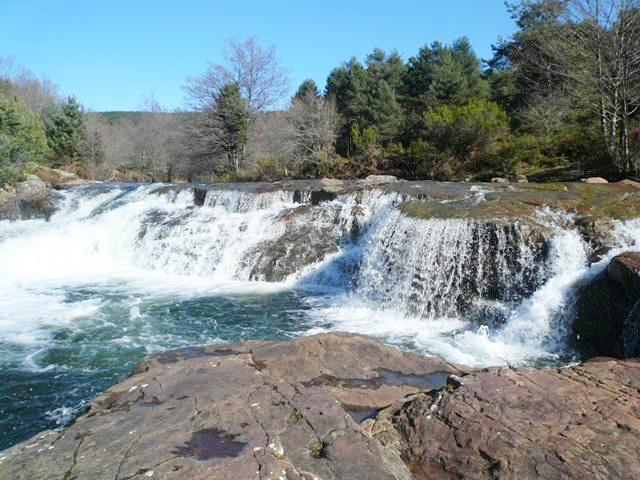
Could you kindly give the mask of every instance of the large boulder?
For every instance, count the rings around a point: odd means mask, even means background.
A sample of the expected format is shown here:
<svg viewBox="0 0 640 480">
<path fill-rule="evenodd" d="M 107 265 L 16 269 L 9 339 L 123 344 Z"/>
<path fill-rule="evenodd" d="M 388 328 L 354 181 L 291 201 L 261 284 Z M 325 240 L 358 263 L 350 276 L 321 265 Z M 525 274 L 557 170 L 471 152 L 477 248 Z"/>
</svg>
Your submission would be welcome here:
<svg viewBox="0 0 640 480">
<path fill-rule="evenodd" d="M 640 305 L 640 253 L 626 252 L 612 259 L 605 270 L 579 287 L 576 292 L 575 319 L 572 328 L 572 339 L 580 354 L 585 358 L 596 356 L 611 356 L 622 358 L 640 356 L 640 349 L 638 349 L 638 336 Z"/>
<path fill-rule="evenodd" d="M 491 178 L 491 183 L 501 183 L 503 184 L 510 183 L 508 179 L 507 178 L 499 177 L 493 177 L 495 178 Z"/>
<path fill-rule="evenodd" d="M 378 185 L 397 182 L 399 180 L 395 176 L 391 175 L 368 175 L 364 180 L 365 183 L 371 185 Z"/>
<path fill-rule="evenodd" d="M 41 180 L 38 176 L 32 175 L 27 175 L 25 180 L 16 184 L 16 194 L 19 201 L 28 202 L 37 201 L 47 197 L 48 188 L 45 182 Z"/>
<path fill-rule="evenodd" d="M 519 174 L 515 176 L 515 182 L 518 183 L 528 183 L 528 180 L 526 176 L 521 174 Z"/>
<path fill-rule="evenodd" d="M 76 174 L 59 169 L 45 167 L 41 167 L 38 171 L 38 177 L 42 179 L 46 184 L 52 187 L 59 187 L 74 183 L 81 181 Z"/>
<path fill-rule="evenodd" d="M 608 182 L 607 180 L 601 177 L 591 177 L 584 179 L 583 182 L 589 184 L 607 184 Z"/>
<path fill-rule="evenodd" d="M 607 268 L 607 275 L 622 287 L 628 297 L 632 299 L 640 297 L 640 253 L 634 252 L 627 252 L 613 258 L 610 262 Z"/>
<path fill-rule="evenodd" d="M 640 189 L 640 182 L 635 181 L 630 179 L 625 179 L 618 182 L 617 183 L 624 186 L 631 187 L 635 189 Z"/>
<path fill-rule="evenodd" d="M 24 181 L 16 183 L 15 189 L 11 191 L 5 190 L 0 192 L 0 220 L 5 219 L 13 219 L 48 218 L 55 210 L 58 196 L 52 193 L 45 182 L 35 175 L 27 175 Z"/>
<path fill-rule="evenodd" d="M 179 349 L 153 355 L 136 364 L 133 373 L 94 400 L 89 411 L 64 431 L 47 431 L 0 453 L 0 478 L 16 480 L 71 479 L 290 479 L 496 479 L 640 479 L 640 362 L 607 360 L 564 368 L 494 368 L 477 371 L 395 349 L 367 336 L 333 333 L 281 342 L 250 341 L 245 343 Z"/>
</svg>

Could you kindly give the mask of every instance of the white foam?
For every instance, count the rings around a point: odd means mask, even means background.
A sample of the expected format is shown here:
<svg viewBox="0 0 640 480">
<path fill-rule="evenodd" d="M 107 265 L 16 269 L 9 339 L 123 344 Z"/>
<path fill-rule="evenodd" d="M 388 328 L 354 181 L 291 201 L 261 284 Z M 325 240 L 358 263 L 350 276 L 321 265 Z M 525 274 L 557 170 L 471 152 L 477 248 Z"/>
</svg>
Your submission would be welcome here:
<svg viewBox="0 0 640 480">
<path fill-rule="evenodd" d="M 287 226 L 280 214 L 297 206 L 292 192 L 248 193 L 229 191 L 208 192 L 203 207 L 194 207 L 191 190 L 166 190 L 152 184 L 129 191 L 117 188 L 105 191 L 76 190 L 63 193 L 62 208 L 47 222 L 39 220 L 0 223 L 0 342 L 29 347 L 24 362 L 30 369 L 48 368 L 37 363 L 38 353 L 60 329 L 82 330 L 88 322 L 114 327 L 105 311 L 117 304 L 119 311 L 129 323 L 113 342 L 149 351 L 183 343 L 181 338 L 155 331 L 142 305 L 219 295 L 268 294 L 299 287 L 310 295 L 309 325 L 300 325 L 299 334 L 331 330 L 347 330 L 380 336 L 391 342 L 470 365 L 518 364 L 562 354 L 566 324 L 562 324 L 562 312 L 570 303 L 575 282 L 601 271 L 614 253 L 640 246 L 640 221 L 619 222 L 613 232 L 617 247 L 601 262 L 588 267 L 587 247 L 572 226 L 571 216 L 543 208 L 532 219 L 554 233 L 547 260 L 538 259 L 535 247 L 515 224 L 507 228 L 497 228 L 466 220 L 419 220 L 406 218 L 394 207 L 407 196 L 370 189 L 358 195 L 345 194 L 316 208 L 312 217 L 297 221 L 310 221 L 318 228 L 335 228 L 338 233 L 349 233 L 355 224 L 363 234 L 357 244 L 343 244 L 339 251 L 277 283 L 250 281 L 261 244 L 278 238 Z M 462 308 L 471 288 L 477 290 L 472 306 L 494 312 L 503 322 L 480 327 Z M 485 282 L 487 275 L 495 275 L 501 292 L 495 300 Z M 523 300 L 517 293 L 526 282 L 538 285 L 534 292 Z M 76 290 L 88 290 L 87 295 L 73 296 Z M 481 195 L 485 189 L 475 189 L 473 193 Z"/>
</svg>

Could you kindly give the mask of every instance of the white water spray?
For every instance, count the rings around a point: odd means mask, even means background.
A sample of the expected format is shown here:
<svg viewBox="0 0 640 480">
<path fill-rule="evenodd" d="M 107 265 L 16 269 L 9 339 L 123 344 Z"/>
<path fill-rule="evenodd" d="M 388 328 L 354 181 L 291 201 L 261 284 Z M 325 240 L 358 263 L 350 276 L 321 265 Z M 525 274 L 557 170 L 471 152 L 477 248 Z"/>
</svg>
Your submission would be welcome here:
<svg viewBox="0 0 640 480">
<path fill-rule="evenodd" d="M 94 286 L 121 294 L 132 323 L 146 322 L 137 303 L 141 295 L 151 300 L 169 297 L 192 298 L 222 294 L 261 294 L 299 287 L 306 291 L 309 324 L 298 325 L 298 334 L 330 330 L 347 330 L 382 336 L 390 341 L 472 366 L 533 362 L 562 353 L 567 325 L 563 315 L 571 301 L 571 292 L 576 281 L 602 267 L 588 266 L 587 248 L 567 217 L 543 210 L 533 221 L 545 224 L 537 231 L 526 224 L 481 222 L 466 220 L 421 220 L 406 218 L 395 208 L 406 196 L 375 189 L 341 196 L 315 206 L 297 203 L 293 191 L 254 193 L 229 190 L 208 190 L 200 207 L 195 205 L 192 190 L 149 185 L 132 190 L 77 189 L 65 193 L 61 209 L 48 221 L 0 222 L 0 342 L 43 346 L 57 328 L 78 328 L 105 306 L 100 296 L 70 302 L 67 289 Z M 619 223 L 615 236 L 619 249 L 640 244 L 640 222 Z M 280 283 L 265 282 L 277 268 L 286 273 Z M 282 263 L 296 260 L 301 265 L 290 273 Z M 309 196 L 298 195 L 298 202 L 310 201 Z M 475 192 L 480 203 L 483 192 Z M 323 253 L 310 259 L 314 251 Z"/>
</svg>

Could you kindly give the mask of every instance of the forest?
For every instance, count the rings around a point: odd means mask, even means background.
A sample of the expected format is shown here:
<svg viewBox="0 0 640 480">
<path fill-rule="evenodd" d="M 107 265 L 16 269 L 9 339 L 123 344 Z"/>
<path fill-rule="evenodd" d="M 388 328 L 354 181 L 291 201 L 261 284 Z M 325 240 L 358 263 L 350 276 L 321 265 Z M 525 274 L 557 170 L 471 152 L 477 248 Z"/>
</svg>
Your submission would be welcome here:
<svg viewBox="0 0 640 480">
<path fill-rule="evenodd" d="M 0 57 L 0 184 L 7 187 L 43 166 L 59 167 L 90 179 L 106 181 L 244 181 L 326 177 L 353 178 L 382 173 L 409 179 L 484 181 L 497 176 L 513 178 L 521 174 L 532 180 L 573 180 L 595 174 L 611 179 L 636 176 L 640 168 L 640 11 L 639 0 L 526 0 L 506 5 L 518 29 L 507 39 L 496 39 L 491 59 L 479 59 L 465 36 L 449 44 L 427 43 L 405 61 L 401 53 L 374 48 L 364 59 L 350 58 L 329 71 L 323 92 L 311 78 L 292 91 L 288 75 L 273 46 L 263 46 L 256 37 L 230 42 L 221 62 L 211 63 L 202 75 L 188 79 L 183 87 L 187 103 L 180 111 L 168 111 L 152 97 L 145 100 L 139 112 L 87 112 L 78 98 L 61 95 L 54 83 L 16 65 L 12 57 Z"/>
</svg>

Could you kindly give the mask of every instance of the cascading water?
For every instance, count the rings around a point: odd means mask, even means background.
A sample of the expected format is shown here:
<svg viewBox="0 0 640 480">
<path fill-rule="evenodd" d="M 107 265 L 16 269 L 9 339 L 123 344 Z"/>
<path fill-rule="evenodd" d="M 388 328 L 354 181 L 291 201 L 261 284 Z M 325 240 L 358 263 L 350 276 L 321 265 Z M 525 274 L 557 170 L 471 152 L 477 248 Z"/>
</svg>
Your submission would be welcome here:
<svg viewBox="0 0 640 480">
<path fill-rule="evenodd" d="M 524 222 L 496 222 L 456 219 L 412 220 L 395 207 L 409 196 L 377 189 L 343 194 L 321 202 L 310 193 L 281 190 L 261 193 L 236 190 L 199 190 L 155 185 L 132 188 L 101 186 L 64 191 L 61 207 L 49 221 L 33 220 L 0 223 L 0 449 L 48 426 L 65 422 L 80 411 L 89 399 L 124 374 L 144 354 L 173 347 L 257 338 L 275 339 L 330 330 L 346 330 L 380 336 L 393 343 L 470 366 L 569 361 L 565 338 L 574 282 L 604 267 L 607 260 L 588 266 L 589 248 L 564 216 L 545 210 Z M 640 221 L 618 224 L 614 236 L 617 249 L 640 244 Z M 474 203 L 484 202 L 483 190 L 472 198 Z"/>
</svg>

